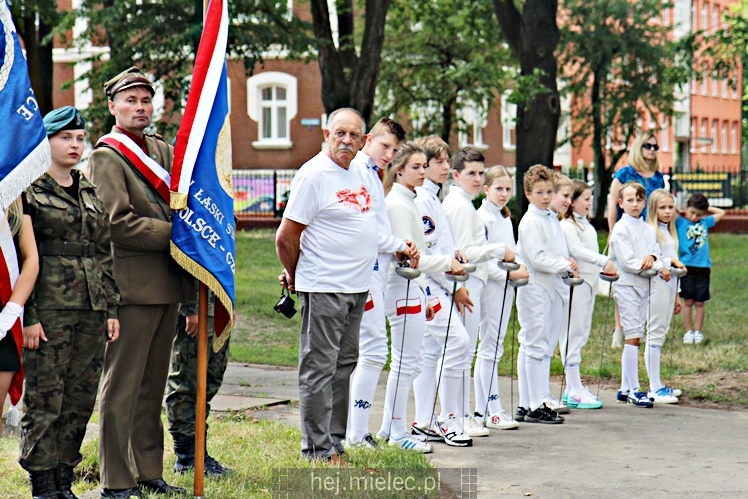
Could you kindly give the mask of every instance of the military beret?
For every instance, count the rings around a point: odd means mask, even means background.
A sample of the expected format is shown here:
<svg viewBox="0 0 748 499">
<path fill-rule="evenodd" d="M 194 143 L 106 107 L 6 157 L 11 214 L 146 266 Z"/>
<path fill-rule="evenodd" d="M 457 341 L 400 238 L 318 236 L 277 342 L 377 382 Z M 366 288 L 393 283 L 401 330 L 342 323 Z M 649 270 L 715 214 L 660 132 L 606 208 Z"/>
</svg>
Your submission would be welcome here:
<svg viewBox="0 0 748 499">
<path fill-rule="evenodd" d="M 50 112 L 42 119 L 46 130 L 47 136 L 51 136 L 63 130 L 80 130 L 85 128 L 85 121 L 80 112 L 75 108 L 71 106 L 66 106 L 54 110 Z"/>
<path fill-rule="evenodd" d="M 143 74 L 139 68 L 133 66 L 119 74 L 105 83 L 104 86 L 107 97 L 111 100 L 115 94 L 123 90 L 135 87 L 144 87 L 148 89 L 153 97 L 155 91 L 151 82 L 145 74 Z"/>
</svg>

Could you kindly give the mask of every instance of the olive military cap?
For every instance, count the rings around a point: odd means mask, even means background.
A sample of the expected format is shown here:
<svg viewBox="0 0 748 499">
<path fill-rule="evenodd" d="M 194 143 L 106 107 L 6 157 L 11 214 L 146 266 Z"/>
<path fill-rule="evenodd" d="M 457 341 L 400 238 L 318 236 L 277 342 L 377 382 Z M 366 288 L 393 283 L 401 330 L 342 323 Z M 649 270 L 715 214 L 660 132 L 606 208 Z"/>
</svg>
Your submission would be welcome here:
<svg viewBox="0 0 748 499">
<path fill-rule="evenodd" d="M 138 68 L 133 66 L 107 81 L 104 85 L 107 97 L 111 100 L 116 93 L 134 87 L 144 87 L 148 89 L 153 97 L 155 91 L 149 78 Z"/>
</svg>

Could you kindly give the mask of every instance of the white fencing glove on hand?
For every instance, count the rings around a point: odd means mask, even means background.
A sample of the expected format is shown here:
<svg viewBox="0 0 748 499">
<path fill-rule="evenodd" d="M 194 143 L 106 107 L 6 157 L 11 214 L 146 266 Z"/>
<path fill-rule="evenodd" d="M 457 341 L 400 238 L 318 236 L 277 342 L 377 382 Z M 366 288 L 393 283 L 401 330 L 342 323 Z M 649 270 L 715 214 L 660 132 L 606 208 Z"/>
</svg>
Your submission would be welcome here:
<svg viewBox="0 0 748 499">
<path fill-rule="evenodd" d="M 17 320 L 21 315 L 23 311 L 23 307 L 13 302 L 8 302 L 0 313 L 0 340 L 2 340 L 11 329 Z"/>
</svg>

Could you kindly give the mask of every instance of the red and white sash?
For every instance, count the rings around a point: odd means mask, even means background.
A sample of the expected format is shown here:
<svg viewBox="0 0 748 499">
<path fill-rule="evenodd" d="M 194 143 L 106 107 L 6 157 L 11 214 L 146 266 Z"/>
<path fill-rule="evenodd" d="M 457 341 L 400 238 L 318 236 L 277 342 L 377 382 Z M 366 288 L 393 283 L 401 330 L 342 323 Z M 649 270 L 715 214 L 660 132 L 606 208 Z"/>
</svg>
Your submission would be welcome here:
<svg viewBox="0 0 748 499">
<path fill-rule="evenodd" d="M 96 145 L 105 144 L 119 152 L 154 188 L 168 205 L 170 201 L 170 190 L 171 178 L 169 172 L 151 158 L 129 137 L 122 133 L 110 133 L 100 138 Z"/>
<path fill-rule="evenodd" d="M 11 294 L 19 275 L 19 269 L 17 255 L 11 231 L 6 217 L 0 210 L 0 216 L 2 216 L 2 222 L 0 225 L 0 299 L 3 305 L 9 301 Z M 23 388 L 24 373 L 21 361 L 21 356 L 23 344 L 22 327 L 22 315 L 13 325 L 10 332 L 14 339 L 18 353 L 20 369 L 13 376 L 9 390 L 9 393 L 12 405 L 16 405 L 20 400 Z"/>
</svg>

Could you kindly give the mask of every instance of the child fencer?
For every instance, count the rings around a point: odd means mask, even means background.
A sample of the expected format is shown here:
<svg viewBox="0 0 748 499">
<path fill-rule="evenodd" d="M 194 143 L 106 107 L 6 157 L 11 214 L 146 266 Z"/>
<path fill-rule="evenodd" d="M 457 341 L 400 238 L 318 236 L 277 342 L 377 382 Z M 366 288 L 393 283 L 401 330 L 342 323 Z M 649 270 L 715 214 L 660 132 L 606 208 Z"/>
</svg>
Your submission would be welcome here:
<svg viewBox="0 0 748 499">
<path fill-rule="evenodd" d="M 567 333 L 568 321 L 570 288 L 562 280 L 558 280 L 551 304 L 551 320 L 547 323 L 549 343 L 547 351 L 542 360 L 543 367 L 545 374 L 543 378 L 543 402 L 551 409 L 562 415 L 570 412 L 569 407 L 552 394 L 550 387 L 550 377 L 551 363 L 556 347 L 560 345 L 560 340 Z M 572 191 L 572 181 L 564 175 L 554 172 L 553 177 L 553 195 L 549 208 L 553 216 L 551 221 L 558 250 L 563 257 L 571 259 L 564 234 L 559 221 L 560 214 L 566 212 L 571 203 Z"/>
<path fill-rule="evenodd" d="M 621 387 L 617 395 L 617 399 L 639 408 L 653 408 L 653 400 L 640 388 L 638 372 L 638 361 L 639 345 L 644 333 L 651 288 L 650 276 L 640 274 L 651 269 L 661 273 L 664 279 L 669 281 L 670 275 L 669 270 L 663 267 L 662 256 L 654 229 L 645 222 L 640 216 L 645 206 L 645 188 L 637 182 L 627 182 L 619 191 L 618 205 L 623 209 L 624 214 L 614 226 L 610 236 L 610 255 L 620 277 L 614 287 L 614 297 L 619 309 L 624 335 L 624 346 L 622 356 L 622 374 Z"/>
<path fill-rule="evenodd" d="M 681 391 L 663 384 L 661 380 L 661 354 L 670 326 L 673 314 L 680 311 L 681 305 L 678 295 L 678 280 L 671 278 L 668 282 L 659 276 L 652 279 L 652 293 L 650 301 L 648 332 L 644 354 L 650 387 L 648 395 L 655 403 L 676 404 Z M 677 215 L 673 197 L 666 189 L 657 189 L 649 196 L 647 215 L 647 223 L 654 228 L 663 259 L 663 268 L 686 268 L 678 259 L 678 240 L 675 222 Z"/>
<path fill-rule="evenodd" d="M 392 231 L 385 203 L 385 196 L 378 170 L 386 170 L 405 138 L 405 132 L 400 124 L 388 118 L 381 118 L 366 136 L 363 149 L 357 153 L 350 167 L 359 169 L 371 194 L 376 216 L 378 235 L 378 256 L 372 272 L 369 295 L 361 321 L 359 341 L 359 360 L 351 376 L 349 416 L 346 437 L 347 445 L 376 447 L 377 443 L 369 431 L 369 418 L 380 374 L 387 360 L 388 342 L 385 313 L 384 297 L 391 258 L 398 252 L 404 252 L 411 256 L 414 247 L 411 241 L 405 241 L 392 235 Z"/>
<path fill-rule="evenodd" d="M 452 157 L 452 175 L 454 183 L 442 204 L 456 246 L 469 262 L 476 264 L 476 270 L 470 275 L 466 284 L 474 304 L 472 310 L 464 313 L 464 323 L 469 336 L 469 351 L 464 363 L 462 390 L 462 406 L 463 428 L 470 437 L 488 436 L 488 429 L 474 417 L 470 404 L 472 366 L 479 334 L 481 314 L 481 300 L 489 269 L 488 261 L 496 259 L 510 261 L 514 261 L 514 253 L 501 242 L 489 244 L 486 239 L 486 230 L 472 202 L 483 186 L 484 156 L 480 151 L 470 145 L 457 151 Z"/>
<path fill-rule="evenodd" d="M 529 284 L 517 292 L 518 318 L 521 326 L 519 337 L 520 346 L 517 364 L 520 404 L 515 413 L 515 420 L 533 423 L 556 424 L 563 423 L 565 419 L 543 402 L 544 390 L 548 374 L 542 364 L 549 348 L 548 325 L 551 320 L 551 305 L 556 288 L 561 285 L 561 277 L 570 273 L 576 275 L 577 266 L 573 260 L 563 255 L 559 248 L 558 235 L 554 227 L 554 216 L 549 209 L 553 195 L 553 171 L 541 165 L 535 165 L 528 170 L 523 178 L 524 190 L 530 204 L 519 225 L 517 251 L 517 258 L 526 265 L 530 275 Z"/>
<path fill-rule="evenodd" d="M 467 447 L 472 446 L 472 438 L 464 432 L 460 394 L 465 359 L 468 354 L 468 334 L 460 318 L 463 310 L 471 310 L 473 304 L 468 289 L 459 283 L 455 289 L 454 284 L 444 272 L 430 272 L 426 274 L 427 297 L 436 310 L 434 319 L 426 324 L 426 334 L 423 338 L 423 365 L 421 373 L 414 382 L 416 417 L 411 429 L 412 435 L 422 440 L 443 442 L 450 446 Z M 454 259 L 457 254 L 447 219 L 438 196 L 441 187 L 447 180 L 450 169 L 450 158 L 448 145 L 436 135 L 417 139 L 416 143 L 425 150 L 428 164 L 423 185 L 416 188 L 417 195 L 415 202 L 421 216 L 424 241 L 423 255 L 438 255 Z M 440 414 L 436 419 L 433 414 L 437 384 L 439 388 Z"/>
<path fill-rule="evenodd" d="M 592 191 L 589 185 L 580 180 L 574 180 L 572 184 L 573 190 L 571 204 L 563 216 L 561 224 L 570 254 L 578 263 L 580 276 L 586 281 L 575 288 L 571 311 L 571 322 L 569 330 L 568 342 L 565 334 L 561 335 L 560 350 L 565 367 L 565 375 L 568 388 L 563 400 L 569 407 L 577 409 L 599 409 L 604 404 L 584 386 L 581 379 L 580 366 L 582 359 L 582 351 L 589 338 L 596 295 L 599 285 L 599 274 L 601 270 L 608 275 L 616 275 L 616 269 L 610 258 L 600 253 L 596 231 L 587 218 L 592 204 Z"/>
<path fill-rule="evenodd" d="M 422 345 L 426 320 L 433 318 L 433 308 L 428 304 L 425 292 L 426 285 L 423 273 L 414 279 L 404 278 L 395 272 L 397 264 L 392 261 L 385 296 L 385 311 L 390 324 L 391 340 L 391 366 L 387 384 L 383 420 L 378 436 L 387 439 L 390 445 L 425 453 L 432 452 L 432 445 L 412 438 L 406 423 L 406 414 L 409 395 L 413 380 L 420 372 Z M 410 142 L 403 145 L 391 164 L 385 178 L 386 204 L 394 236 L 413 241 L 417 247 L 425 247 L 421 225 L 420 215 L 414 203 L 416 186 L 423 184 L 426 157 L 421 148 Z M 461 271 L 460 265 L 450 256 L 421 254 L 418 263 L 419 270 L 427 272 Z"/>
<path fill-rule="evenodd" d="M 515 290 L 506 282 L 507 272 L 500 269 L 493 260 L 488 266 L 488 275 L 481 298 L 481 313 L 480 336 L 475 367 L 475 417 L 481 422 L 485 421 L 488 428 L 505 430 L 518 428 L 519 423 L 515 421 L 512 415 L 504 411 L 500 397 L 497 364 L 504 352 L 504 342 L 511 313 Z M 477 212 L 485 228 L 488 244 L 502 243 L 509 249 L 515 252 L 516 246 L 510 211 L 506 205 L 512 195 L 513 187 L 513 178 L 505 167 L 496 165 L 485 171 L 483 189 L 486 197 Z M 529 275 L 525 266 L 521 264 L 520 269 L 509 272 L 509 280 L 527 279 Z M 484 417 L 487 407 L 489 412 Z"/>
</svg>

